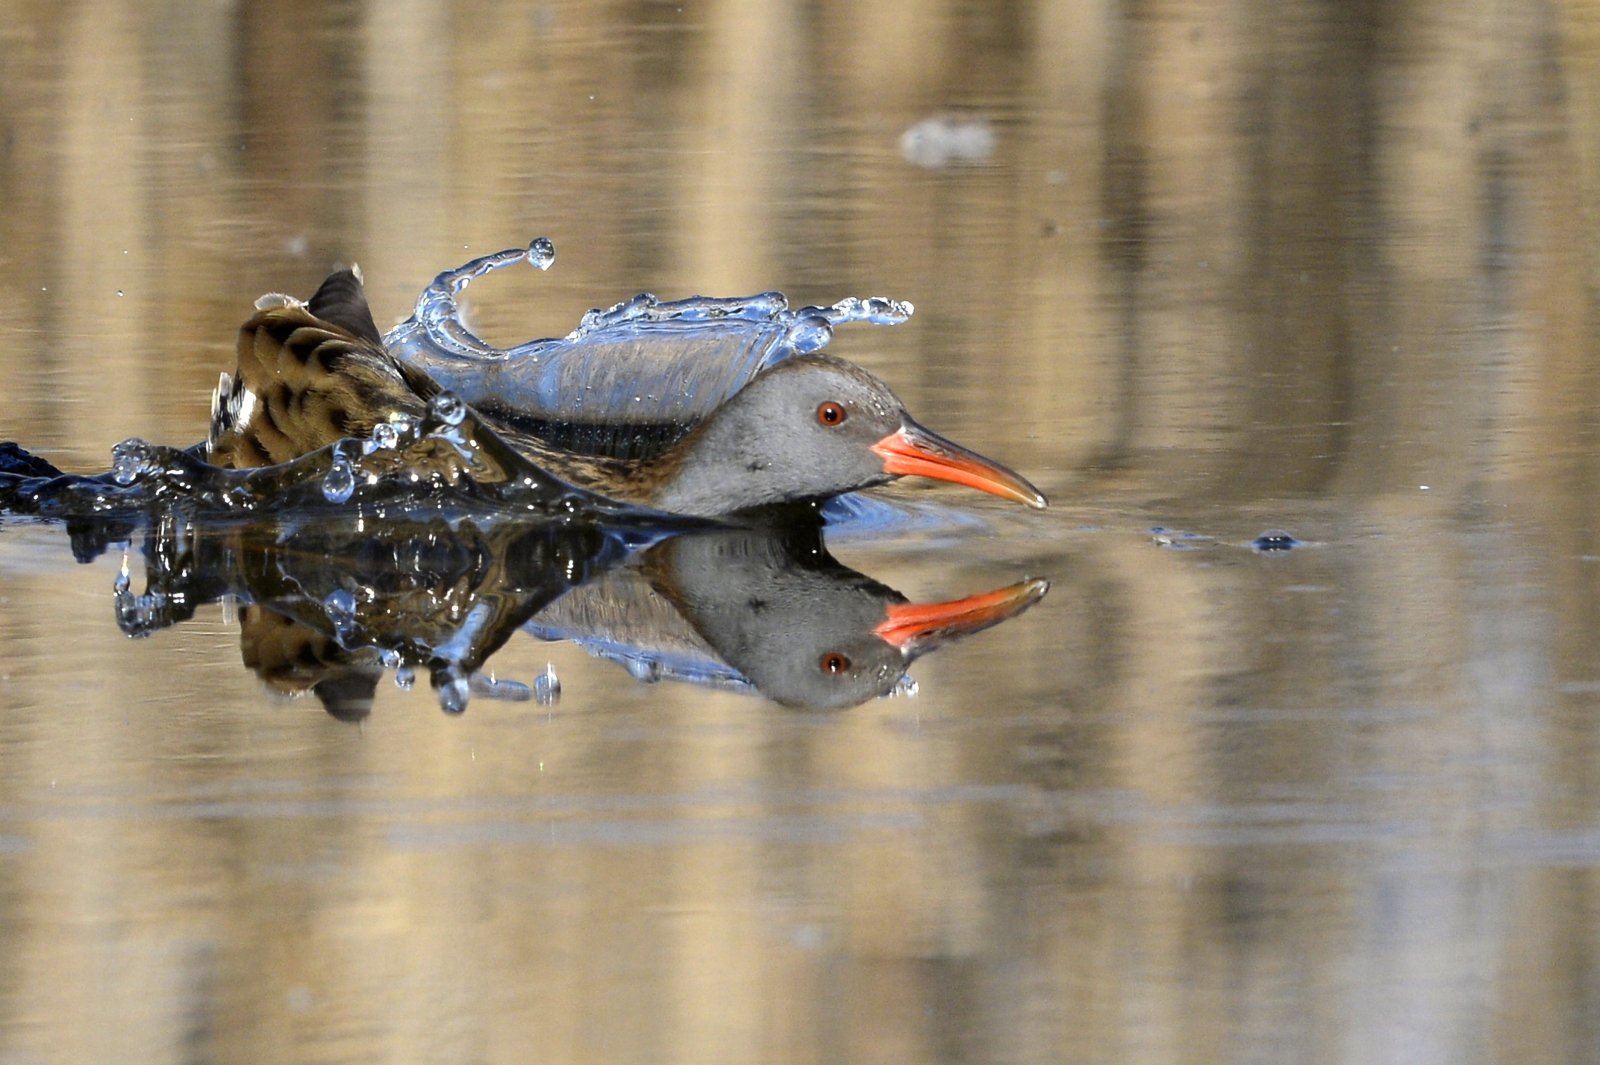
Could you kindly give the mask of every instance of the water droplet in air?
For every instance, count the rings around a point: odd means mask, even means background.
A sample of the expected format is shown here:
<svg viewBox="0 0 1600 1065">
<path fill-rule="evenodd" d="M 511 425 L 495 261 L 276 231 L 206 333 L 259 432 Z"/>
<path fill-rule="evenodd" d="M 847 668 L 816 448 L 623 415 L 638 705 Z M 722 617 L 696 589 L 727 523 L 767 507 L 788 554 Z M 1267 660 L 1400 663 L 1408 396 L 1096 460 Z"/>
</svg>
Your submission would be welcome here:
<svg viewBox="0 0 1600 1065">
<path fill-rule="evenodd" d="M 466 405 L 454 394 L 446 391 L 438 393 L 429 401 L 429 411 L 431 416 L 445 425 L 458 426 L 464 420 L 466 413 Z"/>
<path fill-rule="evenodd" d="M 545 671 L 534 678 L 533 686 L 534 697 L 537 704 L 541 706 L 550 706 L 555 704 L 559 701 L 561 693 L 561 684 L 552 664 L 547 663 Z"/>
<path fill-rule="evenodd" d="M 402 690 L 408 690 L 412 688 L 415 682 L 415 671 L 412 665 L 402 665 L 395 668 L 394 679 L 395 686 Z"/>
<path fill-rule="evenodd" d="M 887 697 L 915 697 L 920 690 L 917 681 L 908 673 L 901 676 L 887 693 Z"/>
<path fill-rule="evenodd" d="M 459 673 L 454 666 L 441 671 L 438 687 L 438 696 L 441 709 L 447 714 L 459 714 L 465 711 L 470 700 L 470 681 L 468 677 Z"/>
<path fill-rule="evenodd" d="M 341 455 L 337 455 L 322 481 L 322 493 L 330 503 L 341 504 L 349 500 L 354 492 L 355 486 L 354 472 L 349 462 Z"/>
<path fill-rule="evenodd" d="M 555 253 L 553 242 L 546 237 L 540 237 L 533 240 L 528 247 L 527 256 L 529 263 L 541 271 L 548 270 L 554 261 Z"/>
</svg>

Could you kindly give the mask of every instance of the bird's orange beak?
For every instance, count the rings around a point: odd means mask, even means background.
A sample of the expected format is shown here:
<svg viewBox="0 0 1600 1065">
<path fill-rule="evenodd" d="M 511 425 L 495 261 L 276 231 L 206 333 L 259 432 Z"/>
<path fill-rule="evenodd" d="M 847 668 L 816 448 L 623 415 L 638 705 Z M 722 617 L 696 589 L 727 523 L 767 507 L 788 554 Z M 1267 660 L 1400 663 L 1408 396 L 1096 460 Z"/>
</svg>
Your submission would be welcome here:
<svg viewBox="0 0 1600 1065">
<path fill-rule="evenodd" d="M 947 602 L 927 604 L 901 603 L 887 605 L 885 620 L 874 629 L 876 635 L 909 657 L 914 657 L 949 639 L 969 635 L 1015 616 L 1043 598 L 1049 587 L 1049 582 L 1041 578 L 1032 578 L 1007 587 Z"/>
<path fill-rule="evenodd" d="M 1016 473 L 929 430 L 906 417 L 901 428 L 877 441 L 870 449 L 882 458 L 884 471 L 893 475 L 917 475 L 962 484 L 1040 509 L 1047 507 L 1047 500 L 1035 487 Z"/>
</svg>

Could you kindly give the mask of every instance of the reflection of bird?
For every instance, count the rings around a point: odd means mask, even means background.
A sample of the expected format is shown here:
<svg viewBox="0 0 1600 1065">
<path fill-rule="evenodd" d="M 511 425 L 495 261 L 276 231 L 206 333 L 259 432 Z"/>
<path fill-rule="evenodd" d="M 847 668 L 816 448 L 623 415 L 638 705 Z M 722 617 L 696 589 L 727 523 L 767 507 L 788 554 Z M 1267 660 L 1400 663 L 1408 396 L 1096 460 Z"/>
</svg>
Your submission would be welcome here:
<svg viewBox="0 0 1600 1065">
<path fill-rule="evenodd" d="M 643 666 L 641 676 L 664 675 L 717 686 L 749 686 L 784 705 L 820 709 L 852 706 L 895 689 L 913 659 L 950 640 L 968 635 L 1021 613 L 1044 595 L 1049 585 L 1039 578 L 950 602 L 914 605 L 895 591 L 839 563 L 826 550 L 816 526 L 717 529 L 678 535 L 648 550 L 637 569 L 621 569 L 566 594 L 534 616 L 528 628 L 546 639 L 569 639 L 609 657 Z"/>
<path fill-rule="evenodd" d="M 578 454 L 555 445 L 511 411 L 486 406 L 478 412 L 518 451 L 545 470 L 606 497 L 687 515 L 711 516 L 779 503 L 824 498 L 912 474 L 960 483 L 1041 508 L 1045 497 L 1018 475 L 916 424 L 887 386 L 863 369 L 833 357 L 809 354 L 769 367 L 666 450 L 641 458 Z M 208 450 L 217 463 L 241 467 L 283 462 L 347 435 L 363 435 L 395 413 L 419 417 L 439 387 L 425 372 L 396 359 L 383 349 L 356 272 L 346 269 L 331 275 L 307 305 L 281 297 L 266 297 L 240 332 L 238 371 L 218 387 Z"/>
<path fill-rule="evenodd" d="M 330 715 L 343 720 L 358 721 L 368 716 L 384 669 L 369 657 L 353 655 L 339 644 L 333 636 L 291 616 L 258 606 L 246 606 L 239 609 L 242 662 L 274 690 L 289 695 L 312 691 Z"/>
<path fill-rule="evenodd" d="M 485 663 L 540 607 L 654 540 L 657 534 L 567 521 L 494 520 L 481 527 L 471 519 L 337 514 L 314 520 L 263 518 L 253 523 L 194 524 L 157 522 L 145 531 L 146 593 L 135 594 L 126 568 L 118 580 L 116 602 L 119 624 L 129 635 L 144 635 L 191 618 L 199 605 L 229 596 L 238 602 L 243 663 L 280 693 L 312 692 L 335 717 L 354 719 L 366 714 L 385 665 L 426 669 L 446 709 L 461 710 Z"/>
</svg>

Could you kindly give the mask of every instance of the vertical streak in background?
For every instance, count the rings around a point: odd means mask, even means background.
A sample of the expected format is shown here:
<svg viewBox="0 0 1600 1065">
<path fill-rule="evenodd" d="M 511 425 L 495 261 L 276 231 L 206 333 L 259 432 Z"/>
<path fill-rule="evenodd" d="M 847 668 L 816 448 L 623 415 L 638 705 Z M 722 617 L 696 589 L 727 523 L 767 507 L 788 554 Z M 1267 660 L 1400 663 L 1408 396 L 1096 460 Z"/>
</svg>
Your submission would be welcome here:
<svg viewBox="0 0 1600 1065">
<path fill-rule="evenodd" d="M 723 0 L 706 5 L 696 64 L 700 77 L 690 79 L 674 125 L 684 130 L 685 148 L 678 202 L 683 205 L 678 236 L 682 272 L 705 291 L 716 293 L 753 291 L 770 284 L 778 242 L 784 238 L 773 188 L 792 156 L 795 139 L 806 135 L 792 110 L 802 45 L 796 4 L 768 4 L 757 0 Z"/>
<path fill-rule="evenodd" d="M 446 191 L 455 187 L 454 172 L 462 164 L 454 152 L 452 60 L 455 51 L 451 33 L 452 7 L 422 0 L 387 0 L 364 6 L 358 38 L 362 44 L 361 64 L 367 102 L 361 121 L 362 157 L 365 164 L 362 260 L 384 263 L 381 274 L 367 273 L 372 302 L 381 330 L 406 313 L 417 289 L 443 267 L 439 251 L 459 246 L 450 231 L 455 200 Z"/>
<path fill-rule="evenodd" d="M 1099 173 L 1101 186 L 1097 217 L 1103 219 L 1102 255 L 1116 288 L 1111 303 L 1116 315 L 1105 344 L 1112 366 L 1104 389 L 1111 408 L 1107 433 L 1094 458 L 1095 464 L 1116 467 L 1129 462 L 1137 446 L 1142 409 L 1137 387 L 1144 356 L 1138 297 L 1146 268 L 1149 222 L 1145 104 L 1137 83 L 1142 53 L 1142 0 L 1126 0 L 1115 19 L 1107 19 L 1108 54 L 1105 83 L 1098 118 L 1104 141 Z"/>
<path fill-rule="evenodd" d="M 1122 195 L 1137 200 L 1138 188 L 1121 186 L 1122 174 L 1107 159 L 1116 126 L 1105 121 L 1123 34 L 1111 0 L 1038 6 L 1033 10 L 1024 86 L 1032 85 L 1041 120 L 1017 126 L 1021 203 L 1012 227 L 1019 260 L 1011 287 L 1025 347 L 1034 356 L 1023 364 L 1028 386 L 1015 390 L 1020 422 L 1034 428 L 1035 451 L 1068 468 L 1114 455 L 1126 446 L 1128 378 L 1135 364 L 1115 308 L 1121 305 L 1104 260 L 1118 249 L 1101 247 L 1107 222 L 1117 234 L 1121 216 L 1138 210 L 1137 202 L 1117 203 Z"/>
<path fill-rule="evenodd" d="M 113 269 L 127 277 L 150 277 L 150 218 L 145 209 L 149 111 L 137 46 L 137 15 L 122 3 L 74 10 L 66 31 L 58 158 L 55 164 L 55 183 L 60 199 L 60 224 L 46 258 L 59 258 L 59 276 L 52 292 L 32 295 L 59 308 L 58 325 L 49 341 L 61 359 L 61 372 L 52 385 L 64 399 L 61 428 L 64 438 L 93 455 L 128 434 L 129 406 L 153 398 L 122 379 L 127 355 L 108 348 L 103 338 L 142 335 L 140 299 L 117 298 Z M 114 403 L 108 386 L 117 381 Z"/>
</svg>

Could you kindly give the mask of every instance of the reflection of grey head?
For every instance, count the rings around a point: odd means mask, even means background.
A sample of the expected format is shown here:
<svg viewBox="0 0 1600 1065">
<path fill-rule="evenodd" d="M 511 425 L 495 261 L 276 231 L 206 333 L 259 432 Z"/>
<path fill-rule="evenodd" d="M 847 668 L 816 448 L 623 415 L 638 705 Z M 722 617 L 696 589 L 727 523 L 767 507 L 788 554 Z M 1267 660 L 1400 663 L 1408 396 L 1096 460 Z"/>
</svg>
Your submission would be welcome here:
<svg viewBox="0 0 1600 1065">
<path fill-rule="evenodd" d="M 784 705 L 818 709 L 846 708 L 890 691 L 903 675 L 909 658 L 875 634 L 889 604 L 905 601 L 898 593 L 840 564 L 827 553 L 816 530 L 740 530 L 681 536 L 654 550 L 652 561 L 665 593 L 712 648 L 769 698 Z"/>
</svg>

